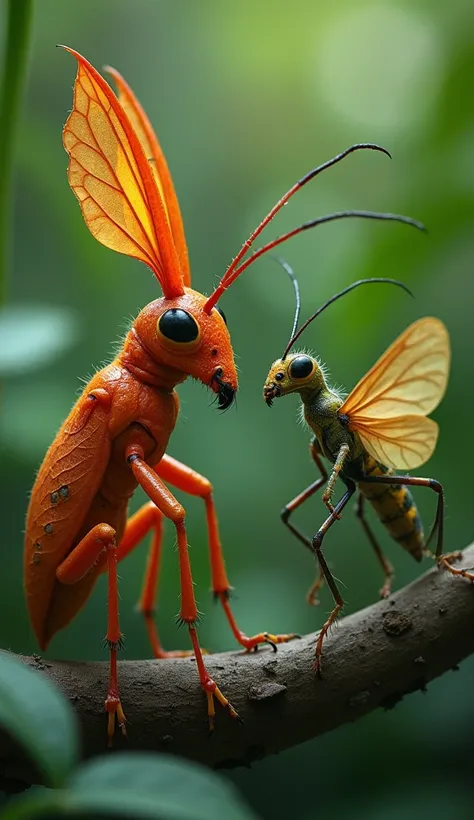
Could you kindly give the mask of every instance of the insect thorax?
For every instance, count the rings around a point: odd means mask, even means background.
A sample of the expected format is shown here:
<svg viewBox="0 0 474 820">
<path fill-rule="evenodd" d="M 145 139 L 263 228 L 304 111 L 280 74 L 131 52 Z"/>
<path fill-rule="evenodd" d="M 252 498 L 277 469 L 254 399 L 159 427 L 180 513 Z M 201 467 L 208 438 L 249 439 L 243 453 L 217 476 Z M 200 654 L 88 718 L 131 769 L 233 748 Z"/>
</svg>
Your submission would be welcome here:
<svg viewBox="0 0 474 820">
<path fill-rule="evenodd" d="M 335 461 L 340 448 L 344 444 L 348 444 L 350 448 L 350 458 L 356 458 L 359 454 L 360 445 L 354 440 L 354 436 L 340 420 L 337 413 L 342 403 L 342 399 L 334 392 L 327 388 L 318 392 L 312 391 L 310 395 L 306 396 L 302 393 L 304 419 L 317 438 L 324 456 L 331 462 Z"/>
</svg>

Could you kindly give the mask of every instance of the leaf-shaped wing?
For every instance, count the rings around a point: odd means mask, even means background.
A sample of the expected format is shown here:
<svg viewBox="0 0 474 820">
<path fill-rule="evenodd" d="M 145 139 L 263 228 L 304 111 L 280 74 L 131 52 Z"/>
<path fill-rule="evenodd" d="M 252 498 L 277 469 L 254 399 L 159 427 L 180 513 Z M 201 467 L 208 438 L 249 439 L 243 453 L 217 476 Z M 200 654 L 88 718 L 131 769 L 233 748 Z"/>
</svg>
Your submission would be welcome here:
<svg viewBox="0 0 474 820">
<path fill-rule="evenodd" d="M 412 414 L 425 416 L 431 412 L 439 403 L 445 392 L 449 372 L 450 358 L 450 346 L 448 333 L 444 324 L 436 318 L 426 317 L 413 323 L 398 337 L 352 391 L 343 404 L 339 412 L 348 416 L 352 427 L 361 423 L 368 424 L 372 419 L 393 418 Z"/>
<path fill-rule="evenodd" d="M 118 71 L 108 66 L 104 69 L 112 76 L 117 86 L 119 93 L 118 99 L 139 139 L 145 154 L 150 163 L 161 198 L 165 207 L 175 246 L 180 262 L 183 281 L 186 286 L 190 286 L 190 271 L 188 254 L 181 212 L 169 169 L 164 155 L 156 135 L 146 114 L 130 87 Z"/>
<path fill-rule="evenodd" d="M 367 452 L 383 465 L 404 470 L 414 469 L 427 461 L 434 450 L 438 434 L 438 424 L 425 416 L 437 406 L 445 391 L 449 372 L 450 356 L 450 347 L 447 329 L 440 320 L 427 316 L 410 325 L 395 341 L 362 379 L 346 399 L 339 410 L 339 415 L 347 415 L 349 429 L 357 433 Z"/>
<path fill-rule="evenodd" d="M 63 143 L 70 157 L 68 172 L 69 183 L 80 203 L 84 218 L 92 234 L 103 244 L 119 252 L 139 259 L 150 267 L 160 282 L 166 297 L 170 298 L 183 294 L 183 284 L 178 256 L 174 244 L 166 211 L 151 168 L 140 141 L 112 89 L 87 60 L 71 49 L 66 48 L 78 61 L 78 71 L 74 87 L 74 106 L 63 130 Z"/>
<path fill-rule="evenodd" d="M 421 415 L 407 415 L 389 419 L 375 419 L 366 424 L 362 423 L 350 424 L 350 428 L 355 430 L 367 452 L 377 461 L 386 466 L 405 471 L 417 468 L 429 459 L 435 448 L 439 430 L 438 425 L 433 420 Z"/>
</svg>

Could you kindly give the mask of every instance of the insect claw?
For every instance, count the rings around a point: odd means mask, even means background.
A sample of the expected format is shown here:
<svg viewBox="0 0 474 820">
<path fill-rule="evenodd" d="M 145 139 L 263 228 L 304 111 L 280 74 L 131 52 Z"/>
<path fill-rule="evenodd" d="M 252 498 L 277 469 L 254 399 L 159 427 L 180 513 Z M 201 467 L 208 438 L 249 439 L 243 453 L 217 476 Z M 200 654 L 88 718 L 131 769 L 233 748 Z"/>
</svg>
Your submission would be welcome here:
<svg viewBox="0 0 474 820">
<path fill-rule="evenodd" d="M 242 719 L 238 713 L 234 708 L 230 702 L 228 702 L 227 707 L 226 707 L 228 711 L 231 718 L 242 724 L 243 724 L 243 720 Z"/>
<path fill-rule="evenodd" d="M 317 676 L 320 680 L 322 679 L 321 662 L 321 658 L 320 656 L 316 658 L 314 665 L 315 672 Z"/>
<path fill-rule="evenodd" d="M 453 575 L 463 577 L 471 583 L 474 583 L 474 574 L 462 568 L 457 569 L 451 566 L 452 562 L 459 560 L 462 556 L 462 552 L 457 551 L 457 552 L 439 556 L 438 561 L 438 568 L 442 567 Z"/>
</svg>

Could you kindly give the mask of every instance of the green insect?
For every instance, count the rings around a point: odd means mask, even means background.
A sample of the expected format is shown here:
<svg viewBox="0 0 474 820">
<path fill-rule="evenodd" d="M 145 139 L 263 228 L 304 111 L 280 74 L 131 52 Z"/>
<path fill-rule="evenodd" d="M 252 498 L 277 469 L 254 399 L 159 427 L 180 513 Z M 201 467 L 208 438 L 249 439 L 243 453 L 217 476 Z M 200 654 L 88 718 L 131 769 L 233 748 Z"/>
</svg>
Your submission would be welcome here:
<svg viewBox="0 0 474 820">
<path fill-rule="evenodd" d="M 407 471 L 423 465 L 435 450 L 439 426 L 427 416 L 441 401 L 446 389 L 450 363 L 450 345 L 447 329 L 439 319 L 426 317 L 414 322 L 397 338 L 345 399 L 327 384 L 323 364 L 306 353 L 290 353 L 291 348 L 311 322 L 332 303 L 360 285 L 385 282 L 400 286 L 409 292 L 405 285 L 395 280 L 376 278 L 360 280 L 343 289 L 324 304 L 296 331 L 299 313 L 299 296 L 297 282 L 293 278 L 297 300 L 296 316 L 290 340 L 281 358 L 273 363 L 266 379 L 263 394 L 267 405 L 271 406 L 274 399 L 292 393 L 300 393 L 303 416 L 313 435 L 309 451 L 322 475 L 284 507 L 281 514 L 282 520 L 294 535 L 316 555 L 319 565 L 319 574 L 308 595 L 312 603 L 325 579 L 335 600 L 335 606 L 320 631 L 316 647 L 316 670 L 320 672 L 323 639 L 343 607 L 343 599 L 322 551 L 323 538 L 358 489 L 356 513 L 383 569 L 385 581 L 380 593 L 383 598 L 389 596 L 393 571 L 365 518 L 364 503 L 368 500 L 391 536 L 419 562 L 426 553 L 432 537 L 437 532 L 436 560 L 452 573 L 474 581 L 474 575 L 450 565 L 460 554 L 443 555 L 444 494 L 442 485 L 433 479 L 394 474 L 395 470 Z M 322 499 L 330 514 L 313 537 L 307 537 L 290 520 L 290 515 L 326 483 Z M 430 534 L 425 541 L 421 521 L 408 486 L 429 486 L 437 495 L 437 512 Z M 338 477 L 346 488 L 339 501 L 333 505 L 332 498 Z M 332 467 L 329 478 L 321 457 L 328 460 Z"/>
</svg>

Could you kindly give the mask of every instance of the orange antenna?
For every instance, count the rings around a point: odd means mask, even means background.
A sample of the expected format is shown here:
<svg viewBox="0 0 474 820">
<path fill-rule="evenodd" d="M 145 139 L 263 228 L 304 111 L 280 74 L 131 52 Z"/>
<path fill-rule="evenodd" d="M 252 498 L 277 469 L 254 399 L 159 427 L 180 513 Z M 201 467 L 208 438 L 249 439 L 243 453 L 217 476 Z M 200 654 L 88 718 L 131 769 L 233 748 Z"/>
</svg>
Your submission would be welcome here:
<svg viewBox="0 0 474 820">
<path fill-rule="evenodd" d="M 209 312 L 225 290 L 233 283 L 238 276 L 259 258 L 266 253 L 296 235 L 321 224 L 345 218 L 361 218 L 385 221 L 394 221 L 409 225 L 425 232 L 425 226 L 420 222 L 409 217 L 396 214 L 356 210 L 351 210 L 332 213 L 315 219 L 301 225 L 273 240 L 256 251 L 229 275 L 224 278 L 205 304 L 204 309 Z"/>
<path fill-rule="evenodd" d="M 209 313 L 224 291 L 236 278 L 232 275 L 242 259 L 266 226 L 291 198 L 295 193 L 323 171 L 339 162 L 350 154 L 358 150 L 368 149 L 382 152 L 391 158 L 389 151 L 378 144 L 370 143 L 353 144 L 344 151 L 309 172 L 293 185 L 287 192 L 276 204 L 246 241 L 226 271 L 220 283 L 208 300 L 204 309 Z"/>
</svg>

